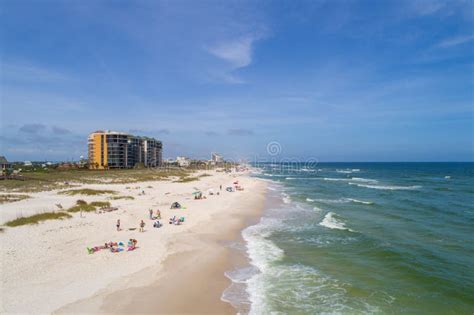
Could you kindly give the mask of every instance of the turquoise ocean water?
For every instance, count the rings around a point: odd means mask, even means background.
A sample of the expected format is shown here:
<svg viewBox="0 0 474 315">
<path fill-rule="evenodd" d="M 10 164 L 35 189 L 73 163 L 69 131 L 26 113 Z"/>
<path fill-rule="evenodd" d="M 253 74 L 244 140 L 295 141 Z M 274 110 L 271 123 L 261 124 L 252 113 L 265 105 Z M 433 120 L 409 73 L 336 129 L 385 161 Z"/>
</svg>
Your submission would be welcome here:
<svg viewBox="0 0 474 315">
<path fill-rule="evenodd" d="M 223 300 L 230 301 L 241 313 L 264 314 L 274 313 L 302 314 L 474 314 L 474 163 L 322 163 L 315 165 L 270 163 L 257 165 L 255 175 L 269 182 L 269 195 L 264 215 L 259 223 L 244 230 L 242 249 L 248 256 L 250 265 L 225 273 L 234 283 L 223 293 Z"/>
</svg>

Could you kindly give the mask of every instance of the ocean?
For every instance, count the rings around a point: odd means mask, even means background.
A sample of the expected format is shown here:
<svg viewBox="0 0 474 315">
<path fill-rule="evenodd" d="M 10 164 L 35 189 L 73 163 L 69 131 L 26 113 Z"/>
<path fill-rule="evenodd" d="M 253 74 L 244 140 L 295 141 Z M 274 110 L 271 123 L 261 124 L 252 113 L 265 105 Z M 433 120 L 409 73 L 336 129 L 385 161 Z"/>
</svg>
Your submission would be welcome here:
<svg viewBox="0 0 474 315">
<path fill-rule="evenodd" d="M 293 163 L 288 164 L 268 163 L 256 165 L 254 175 L 267 181 L 269 191 L 265 210 L 260 222 L 247 228 L 242 232 L 243 242 L 241 249 L 248 256 L 249 264 L 225 274 L 233 283 L 223 294 L 222 299 L 233 304 L 240 313 L 261 314 L 279 313 L 286 314 L 474 314 L 474 163 L 322 163 L 309 165 Z"/>
</svg>

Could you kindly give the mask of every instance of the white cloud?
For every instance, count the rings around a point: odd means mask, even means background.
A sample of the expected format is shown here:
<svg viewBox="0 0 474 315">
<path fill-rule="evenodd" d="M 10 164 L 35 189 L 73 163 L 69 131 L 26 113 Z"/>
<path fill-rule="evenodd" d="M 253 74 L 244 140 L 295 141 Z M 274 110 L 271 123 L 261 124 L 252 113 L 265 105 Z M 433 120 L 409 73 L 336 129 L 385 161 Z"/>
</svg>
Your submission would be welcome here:
<svg viewBox="0 0 474 315">
<path fill-rule="evenodd" d="M 243 84 L 245 81 L 234 74 L 233 71 L 249 66 L 253 60 L 253 49 L 256 41 L 262 38 L 262 36 L 253 34 L 248 35 L 242 36 L 235 39 L 221 41 L 207 48 L 207 52 L 213 56 L 218 58 L 226 63 L 223 69 L 215 69 L 210 71 L 210 75 L 231 84 Z"/>
<path fill-rule="evenodd" d="M 253 36 L 247 36 L 235 40 L 223 42 L 219 43 L 213 47 L 209 48 L 209 52 L 213 55 L 230 63 L 234 69 L 245 67 L 251 64 L 252 60 L 252 46 L 256 38 Z"/>
<path fill-rule="evenodd" d="M 440 0 L 419 0 L 417 1 L 413 1 L 412 4 L 413 8 L 417 14 L 421 15 L 422 16 L 435 14 L 443 8 L 444 8 L 446 4 L 444 1 Z"/>
<path fill-rule="evenodd" d="M 460 36 L 446 39 L 437 44 L 436 46 L 441 48 L 445 48 L 455 46 L 466 43 L 470 41 L 474 40 L 474 35 L 468 35 L 464 36 Z"/>
</svg>

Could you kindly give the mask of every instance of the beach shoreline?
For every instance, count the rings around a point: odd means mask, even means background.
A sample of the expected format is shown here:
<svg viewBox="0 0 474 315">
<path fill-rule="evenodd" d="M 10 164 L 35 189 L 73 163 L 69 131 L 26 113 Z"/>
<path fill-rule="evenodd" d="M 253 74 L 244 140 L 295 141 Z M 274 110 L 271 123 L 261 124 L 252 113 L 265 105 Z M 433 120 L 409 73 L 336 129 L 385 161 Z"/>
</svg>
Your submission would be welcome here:
<svg viewBox="0 0 474 315">
<path fill-rule="evenodd" d="M 230 304 L 221 300 L 222 293 L 231 283 L 223 273 L 233 268 L 238 259 L 228 244 L 239 238 L 242 230 L 249 224 L 249 220 L 257 220 L 262 211 L 266 192 L 266 183 L 245 174 L 229 174 L 214 172 L 210 175 L 196 182 L 182 183 L 157 182 L 153 183 L 140 183 L 136 185 L 162 186 L 140 197 L 140 213 L 130 209 L 136 200 L 120 207 L 124 212 L 94 216 L 90 213 L 82 222 L 76 217 L 63 222 L 46 222 L 38 225 L 18 228 L 22 236 L 12 236 L 13 229 L 9 229 L 0 236 L 4 245 L 19 242 L 24 238 L 33 234 L 44 235 L 49 230 L 65 241 L 84 244 L 86 237 L 62 230 L 70 230 L 82 224 L 86 234 L 93 230 L 99 235 L 90 238 L 107 240 L 101 230 L 107 228 L 102 221 L 108 215 L 107 222 L 114 222 L 117 216 L 146 217 L 145 199 L 149 204 L 160 204 L 150 196 L 162 196 L 161 205 L 164 227 L 156 230 L 148 225 L 146 233 L 127 232 L 128 236 L 139 239 L 138 250 L 132 253 L 119 253 L 99 252 L 89 256 L 84 249 L 72 258 L 64 257 L 56 276 L 45 277 L 38 274 L 31 279 L 31 272 L 24 262 L 15 268 L 18 273 L 25 272 L 25 276 L 2 273 L 3 313 L 27 312 L 64 313 L 209 313 L 229 314 L 237 312 Z M 219 189 L 219 182 L 229 187 L 234 181 L 238 181 L 246 190 L 230 193 L 222 191 L 220 196 L 209 196 L 204 200 L 192 200 L 191 190 L 196 187 L 203 191 Z M 1 246 L 4 266 L 13 260 L 12 256 L 33 259 L 34 254 L 40 255 L 39 262 L 52 264 L 58 253 L 51 256 L 17 251 L 9 246 Z M 168 226 L 167 218 L 174 212 L 162 206 L 175 199 L 188 207 L 183 214 L 187 219 L 182 226 Z M 63 276 L 68 263 L 70 271 L 75 275 Z M 97 273 L 97 277 L 90 277 L 90 271 Z M 33 240 L 33 248 L 41 243 Z M 121 235 L 111 231 L 107 234 Z M 64 227 L 65 223 L 73 228 Z M 52 241 L 47 236 L 46 242 Z M 48 296 L 50 301 L 44 301 Z"/>
</svg>

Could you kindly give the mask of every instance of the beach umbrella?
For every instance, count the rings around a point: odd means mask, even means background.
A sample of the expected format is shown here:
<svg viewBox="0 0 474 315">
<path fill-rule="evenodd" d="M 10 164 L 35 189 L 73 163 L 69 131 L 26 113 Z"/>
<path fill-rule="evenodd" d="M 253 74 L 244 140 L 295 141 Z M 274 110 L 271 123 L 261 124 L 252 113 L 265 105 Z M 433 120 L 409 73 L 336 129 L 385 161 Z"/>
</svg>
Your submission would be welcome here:
<svg viewBox="0 0 474 315">
<path fill-rule="evenodd" d="M 200 191 L 196 191 L 192 193 L 193 195 L 200 194 L 202 193 Z"/>
</svg>

